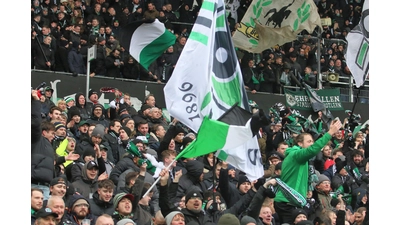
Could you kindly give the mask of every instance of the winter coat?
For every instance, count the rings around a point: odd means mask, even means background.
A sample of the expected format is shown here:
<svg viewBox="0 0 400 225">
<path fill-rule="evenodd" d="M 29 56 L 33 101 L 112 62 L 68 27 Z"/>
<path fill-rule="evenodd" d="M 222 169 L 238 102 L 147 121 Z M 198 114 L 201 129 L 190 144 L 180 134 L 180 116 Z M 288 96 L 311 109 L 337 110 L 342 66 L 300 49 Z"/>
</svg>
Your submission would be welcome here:
<svg viewBox="0 0 400 225">
<path fill-rule="evenodd" d="M 112 198 L 109 202 L 106 202 L 100 199 L 98 192 L 97 191 L 93 193 L 93 198 L 88 200 L 91 209 L 91 213 L 96 216 L 100 216 L 103 214 L 107 214 L 112 215 L 114 211 L 113 200 Z"/>
<path fill-rule="evenodd" d="M 103 108 L 105 107 L 100 104 L 94 104 L 92 109 L 90 118 L 86 121 L 90 124 L 100 124 L 104 126 L 105 128 L 109 127 L 109 120 L 106 118 L 105 113 L 106 110 Z M 101 116 L 99 117 L 95 116 L 94 111 L 96 107 L 97 107 L 99 106 L 103 109 L 102 112 L 103 112 Z"/>
<path fill-rule="evenodd" d="M 76 215 L 72 210 L 72 208 L 75 202 L 80 199 L 84 199 L 87 201 L 88 201 L 86 197 L 85 199 L 82 195 L 73 194 L 75 195 L 72 195 L 69 203 L 67 207 L 66 212 L 62 221 L 65 222 L 62 224 L 75 225 L 82 225 L 77 221 L 76 217 Z M 91 207 L 89 204 L 89 211 L 88 215 L 86 215 L 85 219 L 90 219 L 91 221 L 90 225 L 94 225 L 96 224 L 97 216 L 93 215 L 91 212 Z"/>
<path fill-rule="evenodd" d="M 69 68 L 71 73 L 84 74 L 86 74 L 87 73 L 85 63 L 83 59 L 83 55 L 80 53 L 78 49 L 74 48 L 72 48 L 72 50 L 68 52 L 68 60 Z"/>
<path fill-rule="evenodd" d="M 75 94 L 75 104 L 78 108 L 80 113 L 81 119 L 82 121 L 85 120 L 89 119 L 92 112 L 92 108 L 88 102 L 88 101 L 83 93 L 79 92 Z M 79 98 L 80 96 L 84 96 L 86 100 L 84 105 L 80 105 L 79 102 Z"/>
<path fill-rule="evenodd" d="M 140 169 L 137 167 L 132 169 L 132 168 L 125 171 L 119 176 L 119 179 L 117 185 L 117 193 L 121 193 L 125 186 L 125 176 L 130 172 L 137 171 L 135 172 L 140 172 Z M 157 212 L 159 209 L 160 211 L 159 201 L 159 197 L 160 197 L 158 188 L 155 186 L 153 189 L 153 194 L 150 202 L 149 203 L 152 208 L 154 212 Z M 147 172 L 146 173 L 144 177 L 144 182 L 149 183 L 151 184 L 155 182 L 155 181 L 151 174 Z"/>
<path fill-rule="evenodd" d="M 72 184 L 77 191 L 79 193 L 84 197 L 87 199 L 90 199 L 92 194 L 96 192 L 98 188 L 98 176 L 104 172 L 105 172 L 105 166 L 103 158 L 102 159 L 101 157 L 97 159 L 98 169 L 99 169 L 96 177 L 92 180 L 90 180 L 87 176 L 87 167 L 88 163 L 85 163 L 85 164 L 82 169 L 82 178 L 83 179 L 72 182 Z"/>
<path fill-rule="evenodd" d="M 308 190 L 308 179 L 309 165 L 308 161 L 319 153 L 323 146 L 325 146 L 330 139 L 331 139 L 331 135 L 329 133 L 325 133 L 321 138 L 314 142 L 314 144 L 304 149 L 296 145 L 287 149 L 285 152 L 285 159 L 282 164 L 282 169 L 281 180 L 289 186 L 294 189 L 305 198 Z M 279 189 L 276 195 L 275 200 L 277 202 L 289 202 L 281 190 Z"/>
</svg>

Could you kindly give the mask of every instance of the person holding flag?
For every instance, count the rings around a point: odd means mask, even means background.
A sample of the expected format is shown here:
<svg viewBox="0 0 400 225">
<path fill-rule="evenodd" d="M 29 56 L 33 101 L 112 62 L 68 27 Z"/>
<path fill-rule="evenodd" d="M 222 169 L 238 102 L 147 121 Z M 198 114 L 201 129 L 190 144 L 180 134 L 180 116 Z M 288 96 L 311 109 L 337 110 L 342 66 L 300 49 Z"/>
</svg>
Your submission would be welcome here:
<svg viewBox="0 0 400 225">
<path fill-rule="evenodd" d="M 279 188 L 276 194 L 274 206 L 276 211 L 279 216 L 280 223 L 292 223 L 292 211 L 297 208 L 301 208 L 305 206 L 305 200 L 303 204 L 299 204 L 299 201 L 294 201 L 297 199 L 305 199 L 307 193 L 308 187 L 309 160 L 317 155 L 320 151 L 329 141 L 332 137 L 342 126 L 340 120 L 333 120 L 330 125 L 328 132 L 326 133 L 320 138 L 314 142 L 312 135 L 308 133 L 302 133 L 296 137 L 294 146 L 289 148 L 285 151 L 285 159 L 282 164 L 282 171 L 280 180 L 292 189 L 298 192 L 298 197 L 295 193 L 295 196 L 288 194 L 283 188 Z"/>
</svg>

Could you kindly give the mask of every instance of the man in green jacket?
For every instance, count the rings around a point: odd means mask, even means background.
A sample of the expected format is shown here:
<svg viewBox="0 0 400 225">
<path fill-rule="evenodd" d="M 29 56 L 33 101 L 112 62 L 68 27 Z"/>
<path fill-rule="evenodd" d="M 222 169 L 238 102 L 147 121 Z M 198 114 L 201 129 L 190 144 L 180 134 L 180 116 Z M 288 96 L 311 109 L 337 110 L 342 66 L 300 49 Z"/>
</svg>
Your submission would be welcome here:
<svg viewBox="0 0 400 225">
<path fill-rule="evenodd" d="M 295 141 L 296 145 L 287 149 L 285 152 L 285 159 L 282 163 L 282 167 L 281 180 L 300 194 L 305 198 L 307 193 L 308 187 L 309 164 L 308 162 L 312 157 L 316 156 L 332 137 L 342 126 L 341 122 L 338 120 L 334 120 L 331 124 L 328 132 L 326 133 L 314 143 L 313 137 L 308 133 L 302 133 L 296 137 Z M 274 207 L 279 217 L 280 223 L 292 223 L 292 211 L 297 208 L 297 207 L 288 200 L 280 189 L 279 189 L 274 200 Z"/>
</svg>

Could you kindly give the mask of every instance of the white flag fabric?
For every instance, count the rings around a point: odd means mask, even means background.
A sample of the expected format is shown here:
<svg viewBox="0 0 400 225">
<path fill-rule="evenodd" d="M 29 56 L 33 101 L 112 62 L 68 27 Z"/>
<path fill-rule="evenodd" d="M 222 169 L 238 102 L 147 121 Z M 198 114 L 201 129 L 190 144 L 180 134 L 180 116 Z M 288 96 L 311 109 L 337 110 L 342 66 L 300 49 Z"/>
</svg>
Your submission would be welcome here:
<svg viewBox="0 0 400 225">
<path fill-rule="evenodd" d="M 369 75 L 369 0 L 365 0 L 362 11 L 361 19 L 359 24 L 350 31 L 346 37 L 347 42 L 348 40 L 345 56 L 346 60 L 346 64 L 351 72 L 356 84 L 357 89 L 358 88 L 363 85 L 365 81 Z"/>
<path fill-rule="evenodd" d="M 225 14 L 224 0 L 205 0 L 202 5 L 195 23 L 170 79 L 164 88 L 164 92 L 167 109 L 171 115 L 196 132 L 198 131 L 205 116 L 216 120 L 236 103 L 244 109 L 249 110 L 247 94 L 244 87 L 240 67 L 233 45 Z M 244 145 L 233 149 L 225 149 L 223 150 L 235 160 L 226 161 L 246 173 L 249 179 L 254 180 L 260 178 L 263 174 L 263 168 L 261 159 L 261 155 L 256 137 L 252 139 Z"/>
<path fill-rule="evenodd" d="M 288 42 L 295 40 L 301 31 L 306 30 L 310 33 L 312 33 L 316 26 L 322 27 L 317 8 L 313 0 L 253 0 L 247 10 L 245 14 L 240 22 L 239 26 L 233 36 L 234 46 L 254 53 L 260 53 L 267 49 L 277 45 L 282 45 Z"/>
<path fill-rule="evenodd" d="M 149 65 L 155 61 L 167 48 L 175 43 L 176 38 L 170 31 L 166 29 L 164 24 L 157 19 L 154 20 L 150 19 L 146 19 L 144 20 L 136 21 L 126 25 L 121 30 L 120 39 L 121 46 L 128 50 L 132 57 L 138 61 L 144 68 L 148 69 Z"/>
</svg>

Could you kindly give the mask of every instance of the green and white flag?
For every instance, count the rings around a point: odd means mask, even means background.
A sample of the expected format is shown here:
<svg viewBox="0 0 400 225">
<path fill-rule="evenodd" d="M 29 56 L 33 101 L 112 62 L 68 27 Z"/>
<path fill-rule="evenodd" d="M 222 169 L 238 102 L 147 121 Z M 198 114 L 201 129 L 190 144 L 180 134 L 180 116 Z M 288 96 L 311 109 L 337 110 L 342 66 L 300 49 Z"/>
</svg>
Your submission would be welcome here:
<svg viewBox="0 0 400 225">
<path fill-rule="evenodd" d="M 192 158 L 208 154 L 212 152 L 222 149 L 231 149 L 244 144 L 246 142 L 251 139 L 253 135 L 251 127 L 251 113 L 246 111 L 248 115 L 240 114 L 241 115 L 235 114 L 232 116 L 227 116 L 223 115 L 221 119 L 215 120 L 211 119 L 207 116 L 204 117 L 197 136 L 195 140 L 179 154 L 176 158 L 177 160 L 181 157 Z M 228 110 L 228 114 L 234 111 L 232 110 Z M 222 121 L 225 118 L 229 118 L 228 120 Z M 235 120 L 230 119 L 235 116 Z M 233 108 L 238 107 L 236 104 Z"/>
<path fill-rule="evenodd" d="M 348 42 L 346 51 L 345 55 L 346 63 L 354 78 L 357 88 L 363 85 L 365 81 L 369 75 L 369 0 L 365 0 L 362 11 L 360 23 L 350 31 L 346 37 L 346 39 Z"/>
<path fill-rule="evenodd" d="M 166 29 L 164 24 L 157 19 L 153 20 L 149 19 L 144 20 L 136 21 L 126 25 L 121 30 L 120 38 L 120 42 L 121 46 L 128 50 L 131 56 L 141 64 L 144 68 L 148 69 L 149 65 L 155 61 L 166 49 L 174 44 L 176 40 L 176 37 L 170 31 Z"/>
<path fill-rule="evenodd" d="M 316 26 L 322 27 L 317 8 L 313 0 L 253 0 L 248 8 L 237 29 L 233 36 L 233 41 L 236 47 L 255 53 L 260 53 L 263 51 L 276 45 L 282 45 L 288 42 L 295 40 L 301 31 L 306 30 L 310 33 L 312 33 Z"/>
<path fill-rule="evenodd" d="M 225 8 L 223 0 L 205 0 L 202 5 L 195 23 L 170 79 L 164 88 L 166 106 L 171 116 L 175 118 L 196 132 L 198 132 L 203 120 L 206 116 L 211 119 L 215 120 L 219 118 L 236 103 L 242 108 L 246 109 L 250 112 L 247 95 L 243 82 L 240 67 L 233 45 L 230 32 L 225 15 Z M 227 160 L 228 163 L 235 164 L 235 167 L 246 173 L 249 179 L 255 180 L 263 176 L 263 169 L 259 147 L 256 138 L 252 138 L 244 144 L 232 149 L 222 149 L 226 154 L 230 156 Z"/>
</svg>

